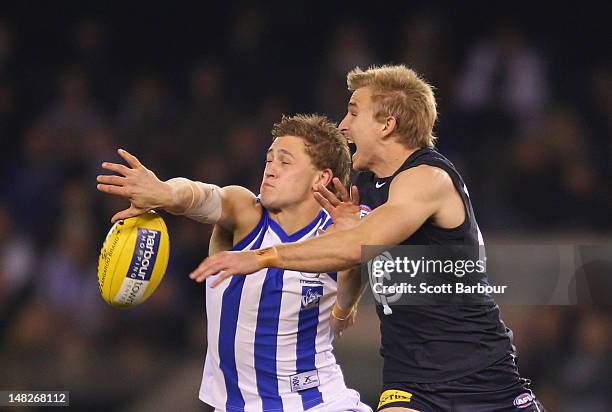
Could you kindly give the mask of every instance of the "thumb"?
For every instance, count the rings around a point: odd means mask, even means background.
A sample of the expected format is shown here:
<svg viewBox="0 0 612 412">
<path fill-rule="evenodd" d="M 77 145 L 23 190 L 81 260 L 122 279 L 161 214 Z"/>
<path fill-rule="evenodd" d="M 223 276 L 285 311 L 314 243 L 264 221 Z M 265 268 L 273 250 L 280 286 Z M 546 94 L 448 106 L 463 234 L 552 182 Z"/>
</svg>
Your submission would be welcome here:
<svg viewBox="0 0 612 412">
<path fill-rule="evenodd" d="M 130 208 L 126 209 L 115 214 L 111 219 L 111 223 L 115 224 L 114 223 L 119 220 L 122 220 L 137 216 L 144 213 L 145 211 L 146 210 L 141 210 L 134 207 L 135 206 L 130 206 Z"/>
</svg>

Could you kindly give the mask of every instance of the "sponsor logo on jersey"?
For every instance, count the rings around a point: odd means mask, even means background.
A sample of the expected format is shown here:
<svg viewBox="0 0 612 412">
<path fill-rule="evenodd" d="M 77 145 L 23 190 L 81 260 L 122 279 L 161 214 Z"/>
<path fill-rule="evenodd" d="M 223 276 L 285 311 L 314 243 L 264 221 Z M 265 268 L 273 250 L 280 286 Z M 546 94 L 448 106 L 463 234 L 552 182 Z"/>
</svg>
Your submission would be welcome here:
<svg viewBox="0 0 612 412">
<path fill-rule="evenodd" d="M 321 281 L 317 280 L 303 279 L 301 279 L 298 281 L 302 284 L 313 285 L 321 285 L 325 284 Z"/>
<path fill-rule="evenodd" d="M 375 183 L 375 187 L 378 189 L 384 186 L 387 182 L 386 181 L 379 184 L 379 182 L 377 182 Z"/>
<path fill-rule="evenodd" d="M 410 402 L 413 394 L 402 390 L 385 390 L 380 397 L 379 403 L 377 408 L 381 408 L 381 407 L 391 403 L 398 402 L 402 402 L 406 403 Z"/>
<path fill-rule="evenodd" d="M 301 308 L 302 310 L 311 308 L 318 305 L 321 297 L 323 293 L 323 289 L 322 286 L 318 286 L 310 287 L 304 286 L 302 289 Z"/>
<path fill-rule="evenodd" d="M 320 383 L 318 374 L 318 370 L 314 370 L 308 371 L 298 374 L 290 376 L 290 382 L 291 392 L 297 392 L 303 390 L 308 389 L 319 386 Z"/>
<path fill-rule="evenodd" d="M 526 408 L 532 405 L 532 404 L 535 399 L 532 394 L 528 393 L 523 393 L 515 398 L 513 402 L 514 406 L 521 409 Z"/>
</svg>

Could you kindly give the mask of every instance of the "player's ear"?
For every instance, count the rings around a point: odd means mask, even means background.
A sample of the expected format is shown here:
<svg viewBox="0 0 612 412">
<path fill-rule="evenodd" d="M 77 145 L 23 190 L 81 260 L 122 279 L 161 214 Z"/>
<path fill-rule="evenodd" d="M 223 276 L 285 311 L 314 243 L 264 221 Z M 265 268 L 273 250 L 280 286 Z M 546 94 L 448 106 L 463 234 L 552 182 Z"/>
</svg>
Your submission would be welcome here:
<svg viewBox="0 0 612 412">
<path fill-rule="evenodd" d="M 381 127 L 382 137 L 385 138 L 391 135 L 396 131 L 397 125 L 397 121 L 395 117 L 393 116 L 387 116 L 384 120 Z"/>
<path fill-rule="evenodd" d="M 321 184 L 325 187 L 326 187 L 332 182 L 333 176 L 333 172 L 328 168 L 317 172 L 315 179 L 312 186 L 313 190 L 320 184 Z"/>
</svg>

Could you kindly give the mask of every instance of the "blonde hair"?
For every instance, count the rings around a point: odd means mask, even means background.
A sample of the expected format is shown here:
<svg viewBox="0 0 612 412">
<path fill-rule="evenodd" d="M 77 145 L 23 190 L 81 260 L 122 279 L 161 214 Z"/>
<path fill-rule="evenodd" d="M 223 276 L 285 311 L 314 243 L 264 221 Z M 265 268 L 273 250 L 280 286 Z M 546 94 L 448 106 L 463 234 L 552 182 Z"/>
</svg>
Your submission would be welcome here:
<svg viewBox="0 0 612 412">
<path fill-rule="evenodd" d="M 351 159 L 347 141 L 335 124 L 324 116 L 313 114 L 298 114 L 293 116 L 282 116 L 282 120 L 274 125 L 271 133 L 273 139 L 283 136 L 294 136 L 302 138 L 305 142 L 306 152 L 317 170 L 331 169 L 333 176 L 339 178 L 342 184 L 346 187 L 349 181 L 351 168 Z M 333 184 L 329 189 L 334 191 Z"/>
<path fill-rule="evenodd" d="M 347 83 L 349 91 L 354 91 L 360 88 L 367 87 L 372 88 L 372 100 L 375 105 L 375 120 L 382 122 L 388 116 L 394 117 L 396 121 L 396 131 L 402 142 L 410 148 L 434 147 L 436 138 L 433 134 L 433 127 L 437 118 L 436 103 L 432 87 L 415 72 L 403 65 L 385 66 L 373 66 L 364 71 L 358 67 L 347 73 Z"/>
</svg>

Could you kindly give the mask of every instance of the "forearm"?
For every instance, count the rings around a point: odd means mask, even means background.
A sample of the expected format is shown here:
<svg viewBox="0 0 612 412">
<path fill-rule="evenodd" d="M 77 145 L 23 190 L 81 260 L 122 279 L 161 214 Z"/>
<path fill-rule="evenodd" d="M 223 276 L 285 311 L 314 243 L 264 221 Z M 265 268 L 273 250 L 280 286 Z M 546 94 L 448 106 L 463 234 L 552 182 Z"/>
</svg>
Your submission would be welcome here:
<svg viewBox="0 0 612 412">
<path fill-rule="evenodd" d="M 278 261 L 282 268 L 307 272 L 331 272 L 345 270 L 359 264 L 361 256 L 362 231 L 356 229 L 340 231 L 323 235 L 307 241 L 296 243 L 284 244 L 276 247 L 278 255 Z"/>
<path fill-rule="evenodd" d="M 401 218 L 406 216 L 405 208 L 398 206 L 391 206 L 387 204 L 380 207 L 363 219 L 356 227 L 327 234 L 302 242 L 281 245 L 276 247 L 278 256 L 278 265 L 283 268 L 308 272 L 330 272 L 344 270 L 360 264 L 362 260 L 367 260 L 369 256 L 361 256 L 361 245 L 396 245 L 411 235 L 422 222 L 418 223 L 410 221 L 408 223 L 402 222 Z"/>
<path fill-rule="evenodd" d="M 189 180 L 185 178 L 179 177 L 163 182 L 168 185 L 169 191 L 164 194 L 166 201 L 164 209 L 173 214 L 178 215 L 182 215 L 202 223 L 207 223 L 214 224 L 221 218 L 222 210 L 221 189 L 217 186 Z"/>
<path fill-rule="evenodd" d="M 337 298 L 336 296 L 337 305 L 343 310 L 348 311 L 353 309 L 357 304 L 361 295 L 362 290 L 361 285 L 360 266 L 355 266 L 355 267 L 338 273 L 337 282 Z"/>
</svg>

